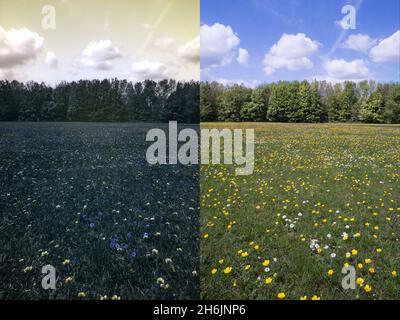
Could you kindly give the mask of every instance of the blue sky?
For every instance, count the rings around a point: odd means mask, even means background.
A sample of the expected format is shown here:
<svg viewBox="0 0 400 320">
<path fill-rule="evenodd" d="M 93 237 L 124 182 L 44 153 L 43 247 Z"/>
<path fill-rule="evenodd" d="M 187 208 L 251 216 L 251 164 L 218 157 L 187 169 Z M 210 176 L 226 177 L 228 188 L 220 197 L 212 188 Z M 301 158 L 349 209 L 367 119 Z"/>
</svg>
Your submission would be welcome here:
<svg viewBox="0 0 400 320">
<path fill-rule="evenodd" d="M 223 82 L 243 82 L 249 85 L 280 80 L 309 79 L 326 79 L 333 82 L 348 80 L 373 79 L 386 82 L 400 80 L 400 1 L 395 0 L 231 0 L 201 0 L 201 80 L 219 80 Z M 356 7 L 356 29 L 344 29 L 339 23 L 345 15 L 340 12 L 346 3 Z"/>
</svg>

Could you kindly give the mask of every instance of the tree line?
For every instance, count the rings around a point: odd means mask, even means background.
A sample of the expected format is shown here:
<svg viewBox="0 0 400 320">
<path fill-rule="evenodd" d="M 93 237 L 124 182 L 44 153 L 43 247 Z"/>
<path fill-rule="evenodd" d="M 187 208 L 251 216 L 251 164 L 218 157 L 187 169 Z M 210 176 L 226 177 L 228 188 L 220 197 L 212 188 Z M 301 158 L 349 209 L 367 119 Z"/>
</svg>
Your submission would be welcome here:
<svg viewBox="0 0 400 320">
<path fill-rule="evenodd" d="M 377 83 L 373 81 L 350 82 L 332 84 L 325 81 L 297 81 L 272 83 L 261 85 L 253 89 L 237 84 L 226 86 L 216 82 L 180 82 L 172 79 L 157 81 L 148 80 L 133 83 L 126 80 L 112 79 L 106 80 L 82 80 L 75 82 L 62 82 L 54 87 L 42 83 L 32 82 L 23 83 L 16 81 L 0 80 L 0 120 L 7 121 L 108 121 L 112 122 L 139 121 L 165 122 L 173 120 L 184 123 L 196 123 L 200 121 L 262 121 L 285 122 L 354 122 L 377 123 L 400 123 L 400 83 Z"/>
<path fill-rule="evenodd" d="M 306 81 L 283 81 L 279 82 L 261 85 L 253 89 L 245 86 L 236 84 L 227 86 L 216 82 L 200 82 L 200 94 L 201 106 L 200 111 L 201 121 L 261 121 L 284 122 L 306 122 L 310 123 L 323 122 L 353 122 L 376 123 L 400 123 L 400 83 L 377 83 L 373 81 L 361 81 L 357 83 L 350 81 L 334 84 L 323 81 L 310 82 Z"/>
<path fill-rule="evenodd" d="M 0 120 L 5 121 L 99 121 L 114 122 L 137 121 L 165 122 L 172 120 L 184 123 L 199 123 L 199 82 L 192 81 L 188 82 L 181 82 L 171 79 L 158 81 L 146 80 L 142 82 L 133 83 L 126 80 L 112 79 L 104 80 L 82 80 L 75 82 L 62 82 L 53 88 L 45 83 L 29 82 L 25 83 L 4 80 L 0 81 Z"/>
</svg>

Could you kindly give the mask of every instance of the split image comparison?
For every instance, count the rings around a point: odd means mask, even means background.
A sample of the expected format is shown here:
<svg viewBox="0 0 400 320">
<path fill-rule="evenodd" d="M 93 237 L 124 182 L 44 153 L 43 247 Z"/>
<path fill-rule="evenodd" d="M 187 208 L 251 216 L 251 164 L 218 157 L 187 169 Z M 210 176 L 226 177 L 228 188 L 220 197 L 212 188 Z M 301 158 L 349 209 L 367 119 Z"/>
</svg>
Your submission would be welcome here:
<svg viewBox="0 0 400 320">
<path fill-rule="evenodd" d="M 0 0 L 0 300 L 400 300 L 400 2 L 396 0 L 147 0 L 82 0 Z"/>
</svg>

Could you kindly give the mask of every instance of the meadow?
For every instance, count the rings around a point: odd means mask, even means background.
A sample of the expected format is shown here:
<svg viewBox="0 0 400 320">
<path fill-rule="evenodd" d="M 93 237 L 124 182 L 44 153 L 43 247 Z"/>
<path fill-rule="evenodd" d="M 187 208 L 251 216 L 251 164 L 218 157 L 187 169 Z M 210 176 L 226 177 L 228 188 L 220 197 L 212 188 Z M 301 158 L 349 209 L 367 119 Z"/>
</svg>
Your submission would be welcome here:
<svg viewBox="0 0 400 320">
<path fill-rule="evenodd" d="M 89 123 L 4 123 L 0 125 L 0 299 L 194 299 L 199 297 L 199 254 L 198 223 L 199 167 L 176 165 L 161 166 L 148 164 L 144 155 L 149 144 L 144 139 L 149 128 L 164 126 L 157 124 Z M 55 290 L 43 290 L 42 285 L 42 267 L 49 264 L 55 267 L 57 280 Z"/>
<path fill-rule="evenodd" d="M 235 176 L 234 166 L 224 165 L 201 165 L 200 225 L 201 233 L 201 296 L 205 299 L 293 299 L 297 300 L 344 299 L 400 299 L 400 126 L 344 124 L 204 123 L 201 127 L 238 128 L 255 128 L 255 169 L 251 176 Z M 355 267 L 355 289 L 343 289 L 342 284 L 342 268 L 348 266 Z"/>
</svg>

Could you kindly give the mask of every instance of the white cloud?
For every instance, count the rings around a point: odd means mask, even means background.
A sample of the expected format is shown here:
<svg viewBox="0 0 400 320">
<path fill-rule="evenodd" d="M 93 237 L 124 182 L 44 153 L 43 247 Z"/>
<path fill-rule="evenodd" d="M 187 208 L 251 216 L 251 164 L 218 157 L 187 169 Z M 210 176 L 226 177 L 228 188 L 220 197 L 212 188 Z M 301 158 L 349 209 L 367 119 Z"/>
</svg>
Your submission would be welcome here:
<svg viewBox="0 0 400 320">
<path fill-rule="evenodd" d="M 153 25 L 147 23 L 144 23 L 140 24 L 141 27 L 146 30 L 152 30 L 154 29 Z"/>
<path fill-rule="evenodd" d="M 225 65 L 230 63 L 236 52 L 236 49 L 240 42 L 239 37 L 233 31 L 231 27 L 218 23 L 216 23 L 211 26 L 205 24 L 200 27 L 200 38 L 201 44 L 200 48 L 201 52 L 201 60 L 202 68 L 207 68 Z"/>
<path fill-rule="evenodd" d="M 184 59 L 186 61 L 194 63 L 198 63 L 200 59 L 200 37 L 196 37 L 178 49 L 178 55 Z"/>
<path fill-rule="evenodd" d="M 308 69 L 313 67 L 313 62 L 308 58 L 317 51 L 320 44 L 316 41 L 314 41 L 309 38 L 303 33 L 299 33 L 295 35 L 290 35 L 285 33 L 276 44 L 274 44 L 265 56 L 263 61 L 264 71 L 267 75 L 272 75 L 278 68 L 286 68 L 290 70 Z"/>
<path fill-rule="evenodd" d="M 82 54 L 78 60 L 78 66 L 91 67 L 98 70 L 108 70 L 112 69 L 112 61 L 116 59 L 121 57 L 120 51 L 116 46 L 115 48 L 110 40 L 103 40 L 99 41 L 91 41 L 84 50 Z"/>
<path fill-rule="evenodd" d="M 341 29 L 345 30 L 349 29 L 348 24 L 347 22 L 342 19 L 343 20 L 338 20 L 334 22 L 335 24 L 336 25 L 340 27 Z"/>
<path fill-rule="evenodd" d="M 8 80 L 10 81 L 15 80 L 19 80 L 18 76 L 17 76 L 13 70 L 0 69 L 0 80 Z"/>
<path fill-rule="evenodd" d="M 239 64 L 247 66 L 248 65 L 248 61 L 249 55 L 247 50 L 242 48 L 239 48 L 238 53 L 237 61 Z"/>
<path fill-rule="evenodd" d="M 174 38 L 172 37 L 166 37 L 162 38 L 155 39 L 154 46 L 163 50 L 165 50 L 171 48 L 175 43 L 176 42 Z"/>
<path fill-rule="evenodd" d="M 46 54 L 45 63 L 50 66 L 50 67 L 55 68 L 58 66 L 58 59 L 56 55 L 52 52 L 48 51 Z"/>
<path fill-rule="evenodd" d="M 357 34 L 352 34 L 347 38 L 345 42 L 341 44 L 341 47 L 344 48 L 353 50 L 357 51 L 366 52 L 372 47 L 376 44 L 376 40 L 371 38 L 369 35 Z"/>
<path fill-rule="evenodd" d="M 24 64 L 35 59 L 42 48 L 44 43 L 44 39 L 36 33 L 26 28 L 18 29 L 11 29 L 7 31 L 0 26 L 0 67 L 5 69 Z"/>
<path fill-rule="evenodd" d="M 370 50 L 370 55 L 371 59 L 375 62 L 383 62 L 399 60 L 400 58 L 400 29 L 394 33 L 394 34 L 387 38 L 379 42 L 379 44 L 374 47 Z"/>
<path fill-rule="evenodd" d="M 159 62 L 154 62 L 146 60 L 142 60 L 134 63 L 132 65 L 133 77 L 137 80 L 144 80 L 148 79 L 157 80 L 161 80 L 169 77 L 169 71 L 167 67 L 163 64 Z"/>
<path fill-rule="evenodd" d="M 251 88 L 255 88 L 261 84 L 262 83 L 258 80 L 251 80 L 235 79 L 217 78 L 212 80 L 213 81 L 217 81 L 217 82 L 226 86 L 231 86 L 235 84 L 242 85 Z"/>
<path fill-rule="evenodd" d="M 370 76 L 369 70 L 364 60 L 358 59 L 350 61 L 346 61 L 342 59 L 332 59 L 334 60 L 329 60 L 325 62 L 324 67 L 327 73 L 327 78 L 331 79 L 344 80 L 365 79 Z"/>
</svg>

